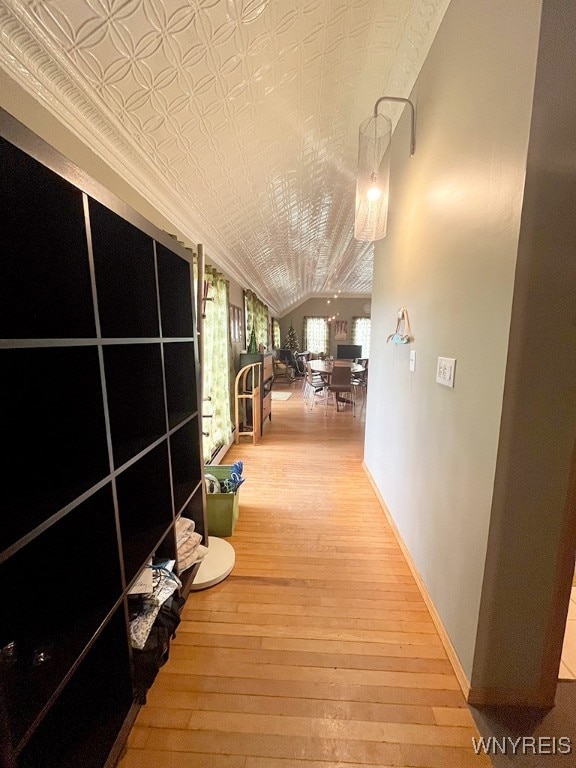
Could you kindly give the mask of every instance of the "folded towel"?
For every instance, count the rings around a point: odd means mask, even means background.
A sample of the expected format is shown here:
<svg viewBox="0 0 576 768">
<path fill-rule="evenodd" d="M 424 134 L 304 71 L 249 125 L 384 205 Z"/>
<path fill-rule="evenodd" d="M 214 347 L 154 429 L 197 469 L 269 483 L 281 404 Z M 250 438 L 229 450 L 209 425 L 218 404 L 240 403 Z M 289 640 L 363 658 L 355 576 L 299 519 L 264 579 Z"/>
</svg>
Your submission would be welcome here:
<svg viewBox="0 0 576 768">
<path fill-rule="evenodd" d="M 179 568 L 181 574 L 183 572 L 192 566 L 197 560 L 196 556 L 193 553 L 189 558 L 183 559 L 179 562 Z"/>
<path fill-rule="evenodd" d="M 194 521 L 188 518 L 180 517 L 176 522 L 175 527 L 177 539 L 186 536 L 190 533 L 194 531 L 195 527 Z"/>
<path fill-rule="evenodd" d="M 190 552 L 183 556 L 179 553 L 179 569 L 181 573 L 194 564 L 204 559 L 204 558 L 209 552 L 208 548 L 199 544 Z"/>
<path fill-rule="evenodd" d="M 176 522 L 175 528 L 176 534 L 176 541 L 178 547 L 187 540 L 194 534 L 195 524 L 192 520 L 185 518 L 179 518 Z"/>
<path fill-rule="evenodd" d="M 200 534 L 194 532 L 190 534 L 190 535 L 185 541 L 178 545 L 178 551 L 179 557 L 187 554 L 195 549 L 200 543 L 202 538 Z"/>
<path fill-rule="evenodd" d="M 188 518 L 184 517 L 179 517 L 176 523 L 176 528 L 178 531 L 183 530 L 194 530 L 195 526 L 194 521 Z"/>
</svg>

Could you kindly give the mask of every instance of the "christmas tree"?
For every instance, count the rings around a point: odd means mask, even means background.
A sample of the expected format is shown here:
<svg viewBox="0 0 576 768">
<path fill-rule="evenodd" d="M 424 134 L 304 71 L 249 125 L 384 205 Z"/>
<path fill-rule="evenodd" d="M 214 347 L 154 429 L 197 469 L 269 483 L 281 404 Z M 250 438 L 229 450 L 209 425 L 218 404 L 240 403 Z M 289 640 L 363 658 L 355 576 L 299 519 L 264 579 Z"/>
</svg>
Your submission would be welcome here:
<svg viewBox="0 0 576 768">
<path fill-rule="evenodd" d="M 299 350 L 299 342 L 298 337 L 291 323 L 285 338 L 284 344 L 284 348 L 294 350 Z"/>
<path fill-rule="evenodd" d="M 247 350 L 247 352 L 253 354 L 258 352 L 258 350 L 254 327 L 253 327 L 251 332 L 249 344 Z"/>
</svg>

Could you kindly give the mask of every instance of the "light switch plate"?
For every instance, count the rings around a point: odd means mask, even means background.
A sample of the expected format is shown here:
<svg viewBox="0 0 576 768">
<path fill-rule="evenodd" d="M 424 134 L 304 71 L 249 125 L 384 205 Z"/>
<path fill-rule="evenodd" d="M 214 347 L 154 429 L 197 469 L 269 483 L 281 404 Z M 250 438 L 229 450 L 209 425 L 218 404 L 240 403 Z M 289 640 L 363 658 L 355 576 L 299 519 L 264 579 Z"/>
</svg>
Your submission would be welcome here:
<svg viewBox="0 0 576 768">
<path fill-rule="evenodd" d="M 409 363 L 409 370 L 412 372 L 416 371 L 415 370 L 415 365 L 416 355 L 415 350 L 411 350 L 410 352 Z"/>
<path fill-rule="evenodd" d="M 443 357 L 438 357 L 437 371 L 436 378 L 437 383 L 441 384 L 448 387 L 453 388 L 454 383 L 456 359 Z"/>
</svg>

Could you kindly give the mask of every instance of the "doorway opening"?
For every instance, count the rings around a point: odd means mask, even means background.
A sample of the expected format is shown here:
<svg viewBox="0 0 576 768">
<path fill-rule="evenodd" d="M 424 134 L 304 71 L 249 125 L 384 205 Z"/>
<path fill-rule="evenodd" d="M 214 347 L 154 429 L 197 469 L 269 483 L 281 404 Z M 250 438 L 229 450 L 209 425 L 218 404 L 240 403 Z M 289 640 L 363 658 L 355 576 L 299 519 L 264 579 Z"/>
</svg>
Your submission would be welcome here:
<svg viewBox="0 0 576 768">
<path fill-rule="evenodd" d="M 559 675 L 559 680 L 576 680 L 576 570 L 575 568 L 573 579 L 568 613 L 564 638 Z"/>
</svg>

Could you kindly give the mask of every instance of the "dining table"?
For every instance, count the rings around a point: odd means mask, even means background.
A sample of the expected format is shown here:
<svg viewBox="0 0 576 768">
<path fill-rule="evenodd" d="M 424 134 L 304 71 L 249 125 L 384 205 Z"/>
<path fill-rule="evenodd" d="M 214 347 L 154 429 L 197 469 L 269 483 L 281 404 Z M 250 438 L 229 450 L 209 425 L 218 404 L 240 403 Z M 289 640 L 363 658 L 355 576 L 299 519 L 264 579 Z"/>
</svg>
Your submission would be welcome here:
<svg viewBox="0 0 576 768">
<path fill-rule="evenodd" d="M 350 365 L 351 374 L 355 374 L 363 372 L 366 369 L 361 365 L 357 363 L 339 360 L 336 361 L 332 360 L 326 360 L 317 359 L 309 361 L 311 370 L 326 376 L 330 378 L 334 365 L 342 365 L 343 366 Z"/>
<path fill-rule="evenodd" d="M 332 373 L 335 366 L 342 367 L 349 367 L 351 374 L 359 374 L 365 371 L 365 367 L 357 363 L 351 361 L 339 360 L 327 360 L 315 359 L 309 361 L 311 371 L 321 375 L 327 386 L 329 386 Z M 343 403 L 350 404 L 349 400 L 341 395 L 337 395 L 338 401 Z"/>
</svg>

